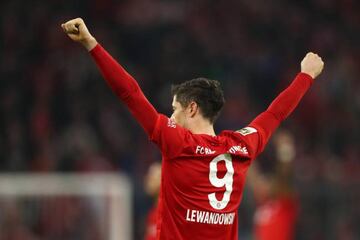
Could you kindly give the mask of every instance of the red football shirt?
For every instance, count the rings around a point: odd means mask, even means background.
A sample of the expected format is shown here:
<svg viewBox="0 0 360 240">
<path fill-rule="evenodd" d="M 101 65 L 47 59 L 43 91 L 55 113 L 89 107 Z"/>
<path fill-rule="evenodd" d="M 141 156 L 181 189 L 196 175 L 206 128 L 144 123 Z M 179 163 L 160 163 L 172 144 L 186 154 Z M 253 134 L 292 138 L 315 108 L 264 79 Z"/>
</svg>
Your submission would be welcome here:
<svg viewBox="0 0 360 240">
<path fill-rule="evenodd" d="M 238 231 L 238 219 L 237 212 L 242 196 L 246 172 L 252 159 L 257 155 L 259 141 L 257 130 L 251 127 L 246 128 L 237 132 L 231 131 L 224 131 L 215 137 L 203 134 L 193 134 L 188 130 L 176 125 L 170 118 L 160 115 L 153 134 L 152 139 L 160 148 L 163 154 L 162 180 L 159 204 L 158 239 L 194 240 L 199 239 L 237 239 Z"/>
<path fill-rule="evenodd" d="M 175 124 L 172 120 L 157 112 L 144 95 L 135 79 L 120 66 L 101 46 L 97 45 L 91 52 L 92 56 L 108 84 L 114 92 L 127 106 L 134 117 L 150 137 L 160 148 L 163 155 L 161 189 L 160 195 L 157 230 L 157 239 L 165 240 L 172 239 L 180 240 L 185 239 L 216 239 L 237 240 L 237 209 L 240 204 L 246 171 L 250 163 L 263 149 L 272 134 L 279 125 L 295 108 L 311 85 L 313 80 L 308 74 L 299 73 L 289 87 L 279 94 L 266 110 L 255 118 L 248 127 L 238 131 L 224 131 L 215 137 L 203 134 L 193 134 L 189 131 Z"/>
<path fill-rule="evenodd" d="M 157 215 L 158 210 L 157 205 L 156 203 L 155 205 L 149 212 L 147 216 L 146 221 L 145 238 L 143 239 L 148 240 L 156 240 L 157 228 Z"/>
<path fill-rule="evenodd" d="M 265 202 L 265 203 L 258 206 L 254 216 L 254 232 L 257 240 L 289 240 L 294 239 L 295 229 L 296 220 L 298 215 L 298 208 L 299 208 L 297 199 L 288 197 L 288 198 L 283 197 L 283 198 L 272 199 Z"/>
</svg>

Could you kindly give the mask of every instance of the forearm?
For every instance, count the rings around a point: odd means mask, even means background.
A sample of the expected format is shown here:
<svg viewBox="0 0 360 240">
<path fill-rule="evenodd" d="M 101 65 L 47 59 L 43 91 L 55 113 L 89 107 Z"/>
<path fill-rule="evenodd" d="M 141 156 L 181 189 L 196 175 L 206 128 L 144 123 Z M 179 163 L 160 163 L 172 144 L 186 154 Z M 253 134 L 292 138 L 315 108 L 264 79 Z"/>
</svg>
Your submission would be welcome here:
<svg viewBox="0 0 360 240">
<path fill-rule="evenodd" d="M 293 111 L 312 84 L 313 80 L 309 75 L 303 73 L 299 73 L 289 87 L 284 90 L 271 104 L 267 110 L 269 112 L 273 114 L 280 122 L 287 118 Z"/>
<path fill-rule="evenodd" d="M 87 51 L 89 52 L 95 48 L 98 44 L 95 38 L 90 35 L 91 36 L 89 36 L 83 40 L 81 41 L 80 42 Z"/>
<path fill-rule="evenodd" d="M 98 67 L 106 81 L 111 88 L 114 92 L 121 100 L 125 101 L 127 97 L 137 91 L 141 91 L 140 88 L 135 80 L 131 75 L 127 73 L 123 67 L 99 44 L 98 44 L 89 52 L 95 61 Z"/>
<path fill-rule="evenodd" d="M 282 92 L 278 96 L 270 105 L 266 111 L 261 114 L 249 124 L 262 132 L 262 145 L 266 144 L 272 134 L 280 124 L 284 120 L 290 115 L 299 103 L 302 98 L 307 91 L 310 87 L 313 81 L 312 77 L 308 75 L 303 73 L 299 73 L 291 84 Z"/>
<path fill-rule="evenodd" d="M 90 53 L 108 84 L 116 95 L 127 105 L 130 111 L 136 119 L 149 135 L 151 135 L 157 120 L 158 114 L 154 108 L 148 101 L 144 95 L 138 84 L 132 76 L 128 73 L 125 70 L 106 50 L 101 47 L 98 43 L 90 52 Z"/>
</svg>

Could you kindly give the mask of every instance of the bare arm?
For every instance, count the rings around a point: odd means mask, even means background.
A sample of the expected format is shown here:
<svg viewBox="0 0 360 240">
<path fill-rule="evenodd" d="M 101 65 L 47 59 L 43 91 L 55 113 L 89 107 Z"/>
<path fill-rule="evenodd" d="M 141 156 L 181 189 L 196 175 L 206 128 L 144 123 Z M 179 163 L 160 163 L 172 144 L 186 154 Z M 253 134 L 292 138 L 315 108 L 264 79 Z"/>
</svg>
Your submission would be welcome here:
<svg viewBox="0 0 360 240">
<path fill-rule="evenodd" d="M 294 193 L 292 178 L 293 175 L 292 170 L 292 163 L 295 156 L 295 147 L 294 140 L 291 134 L 284 130 L 282 130 L 275 134 L 274 139 L 275 154 L 276 159 L 275 164 L 275 168 L 273 173 L 269 175 L 265 175 L 259 168 L 258 164 L 255 161 L 250 168 L 247 175 L 247 179 L 248 185 L 251 189 L 257 202 L 261 202 L 272 197 L 278 198 L 279 197 L 283 197 L 292 196 Z"/>
<path fill-rule="evenodd" d="M 293 192 L 293 185 L 292 181 L 293 171 L 293 161 L 295 157 L 296 153 L 295 144 L 294 139 L 290 132 L 285 130 L 281 130 L 275 135 L 274 140 L 275 149 L 276 157 L 276 162 L 274 178 L 273 190 L 274 194 L 284 196 L 291 195 Z"/>
</svg>

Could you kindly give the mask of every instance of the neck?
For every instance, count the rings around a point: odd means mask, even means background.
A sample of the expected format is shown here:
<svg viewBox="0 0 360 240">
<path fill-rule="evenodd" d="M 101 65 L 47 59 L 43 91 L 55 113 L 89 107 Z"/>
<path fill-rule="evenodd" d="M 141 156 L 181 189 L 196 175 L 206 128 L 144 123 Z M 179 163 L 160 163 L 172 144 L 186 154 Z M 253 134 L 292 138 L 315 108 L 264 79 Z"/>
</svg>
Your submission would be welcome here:
<svg viewBox="0 0 360 240">
<path fill-rule="evenodd" d="M 208 134 L 206 135 L 216 136 L 214 129 L 213 124 L 212 125 L 209 121 L 203 120 L 202 121 L 198 120 L 200 121 L 195 121 L 188 124 L 188 128 L 192 133 L 197 134 Z"/>
</svg>

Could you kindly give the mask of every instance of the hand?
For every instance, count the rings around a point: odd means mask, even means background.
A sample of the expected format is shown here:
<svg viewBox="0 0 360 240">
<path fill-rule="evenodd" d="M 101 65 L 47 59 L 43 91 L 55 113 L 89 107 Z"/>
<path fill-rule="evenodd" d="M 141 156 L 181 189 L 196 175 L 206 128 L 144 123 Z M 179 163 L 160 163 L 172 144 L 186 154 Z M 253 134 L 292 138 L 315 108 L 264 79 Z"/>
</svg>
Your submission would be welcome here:
<svg viewBox="0 0 360 240">
<path fill-rule="evenodd" d="M 95 38 L 91 35 L 86 26 L 82 18 L 77 18 L 66 22 L 67 23 L 61 24 L 61 26 L 64 31 L 73 41 L 81 43 L 88 51 L 92 50 L 97 44 L 97 42 Z"/>
<path fill-rule="evenodd" d="M 304 58 L 301 63 L 301 72 L 305 73 L 309 75 L 314 79 L 322 72 L 324 66 L 324 62 L 322 60 L 318 55 L 311 52 L 309 52 Z"/>
</svg>

